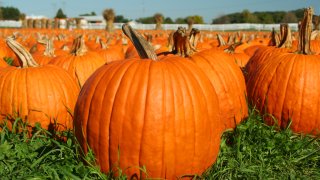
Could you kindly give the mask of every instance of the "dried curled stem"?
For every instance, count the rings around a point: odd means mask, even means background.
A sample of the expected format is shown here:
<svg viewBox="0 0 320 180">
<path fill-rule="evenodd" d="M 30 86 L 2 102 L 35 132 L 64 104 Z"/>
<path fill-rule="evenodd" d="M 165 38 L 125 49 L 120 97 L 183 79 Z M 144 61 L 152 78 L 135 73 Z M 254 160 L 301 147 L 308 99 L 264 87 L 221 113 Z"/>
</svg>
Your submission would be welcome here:
<svg viewBox="0 0 320 180">
<path fill-rule="evenodd" d="M 271 39 L 268 45 L 269 46 L 274 46 L 278 47 L 280 43 L 280 38 L 278 34 L 277 33 L 273 27 L 272 30 L 270 37 Z"/>
<path fill-rule="evenodd" d="M 277 47 L 284 48 L 291 48 L 292 46 L 292 36 L 290 28 L 288 24 L 281 24 L 280 27 L 280 35 L 281 41 Z"/>
<path fill-rule="evenodd" d="M 88 51 L 86 46 L 85 43 L 83 35 L 79 35 L 73 42 L 73 43 L 70 53 L 75 55 L 76 56 L 81 56 L 85 54 L 86 54 L 87 50 Z"/>
<path fill-rule="evenodd" d="M 124 34 L 128 37 L 135 47 L 141 59 L 149 59 L 156 60 L 158 59 L 157 55 L 154 51 L 153 47 L 152 46 L 140 33 L 136 31 L 128 24 L 124 24 L 122 27 L 122 30 Z"/>
<path fill-rule="evenodd" d="M 6 39 L 7 46 L 8 45 L 10 47 L 19 58 L 22 62 L 22 66 L 23 68 L 32 67 L 37 67 L 39 66 L 33 58 L 31 54 L 30 54 L 28 50 L 15 40 L 15 36 L 11 36 Z"/>
<path fill-rule="evenodd" d="M 234 53 L 236 48 L 242 44 L 244 44 L 242 42 L 238 42 L 236 43 L 235 43 L 224 49 L 224 52 L 232 54 L 233 53 Z"/>
<path fill-rule="evenodd" d="M 312 54 L 310 45 L 312 28 L 312 18 L 314 11 L 312 7 L 308 7 L 310 8 L 305 9 L 304 13 L 304 17 L 302 21 L 301 22 L 299 30 L 299 38 L 298 49 L 298 53 L 309 55 L 307 54 Z"/>
<path fill-rule="evenodd" d="M 54 51 L 55 51 L 53 42 L 53 38 L 48 39 L 45 41 L 47 41 L 46 44 L 46 48 L 44 52 L 44 55 L 50 57 L 54 57 L 55 55 Z"/>
<path fill-rule="evenodd" d="M 185 57 L 192 55 L 194 52 L 198 52 L 197 51 L 193 45 L 195 41 L 197 43 L 199 37 L 198 35 L 200 31 L 194 29 L 194 33 L 192 29 L 189 35 L 187 32 L 185 27 L 178 27 L 178 30 L 174 32 L 173 37 L 174 46 L 173 49 L 172 53 L 180 56 Z M 192 41 L 190 39 L 191 37 Z"/>
<path fill-rule="evenodd" d="M 222 47 L 227 45 L 224 39 L 221 34 L 217 34 L 218 46 L 218 47 Z"/>
</svg>

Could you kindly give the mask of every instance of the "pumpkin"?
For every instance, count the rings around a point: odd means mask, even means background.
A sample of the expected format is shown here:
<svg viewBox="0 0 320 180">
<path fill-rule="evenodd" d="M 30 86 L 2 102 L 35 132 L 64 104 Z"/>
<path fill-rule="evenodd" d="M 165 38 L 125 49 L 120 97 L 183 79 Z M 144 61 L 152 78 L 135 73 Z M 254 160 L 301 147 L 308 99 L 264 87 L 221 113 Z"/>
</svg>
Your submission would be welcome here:
<svg viewBox="0 0 320 180">
<path fill-rule="evenodd" d="M 39 65 L 43 65 L 48 64 L 51 59 L 55 57 L 55 53 L 53 45 L 53 39 L 47 39 L 45 43 L 46 45 L 46 49 L 43 51 L 37 51 L 32 54 L 32 55 L 36 61 Z"/>
<path fill-rule="evenodd" d="M 224 50 L 225 53 L 232 57 L 234 61 L 240 68 L 244 68 L 248 62 L 250 58 L 250 56 L 243 52 L 237 52 L 236 49 L 238 45 L 239 47 L 242 43 L 240 42 L 238 43 L 232 44 L 232 45 L 225 49 Z"/>
<path fill-rule="evenodd" d="M 97 51 L 101 56 L 105 59 L 106 63 L 110 63 L 114 61 L 121 60 L 122 60 L 126 57 L 125 56 L 122 45 L 120 44 L 113 45 L 109 46 L 104 42 L 101 39 L 100 42 L 101 49 Z"/>
<path fill-rule="evenodd" d="M 227 56 L 222 52 L 218 53 L 214 53 L 209 50 L 205 50 L 188 57 L 203 70 L 210 80 L 214 88 L 217 93 L 220 107 L 221 120 L 225 126 L 225 129 L 234 128 L 248 116 L 248 108 L 246 98 L 247 96 L 245 80 L 241 70 L 233 61 L 233 57 Z"/>
<path fill-rule="evenodd" d="M 0 39 L 0 57 L 1 61 L 0 63 L 0 67 L 4 67 L 9 65 L 5 62 L 5 60 L 3 59 L 10 58 L 12 60 L 11 64 L 14 65 L 17 58 L 15 54 L 12 51 L 7 45 L 3 39 Z"/>
<path fill-rule="evenodd" d="M 270 60 L 274 59 L 269 57 L 273 55 L 278 53 L 275 52 L 291 52 L 292 50 L 292 43 L 291 32 L 289 28 L 288 24 L 281 24 L 280 29 L 281 35 L 280 33 L 281 43 L 279 39 L 279 43 L 275 42 L 271 43 L 277 46 L 262 46 L 256 49 L 255 53 L 252 55 L 245 67 L 244 70 L 246 80 L 252 76 L 254 76 L 255 71 L 259 68 L 259 66 L 265 62 L 266 60 Z M 274 32 L 272 36 L 275 36 Z M 271 38 L 274 39 L 276 38 Z"/>
<path fill-rule="evenodd" d="M 184 31 L 181 29 L 175 32 L 175 36 L 182 36 L 174 39 L 174 44 L 181 44 L 184 46 L 181 48 L 188 51 L 181 54 L 187 54 L 188 58 L 185 60 L 190 60 L 194 62 L 198 67 L 200 67 L 207 76 L 211 82 L 214 88 L 217 93 L 220 107 L 220 111 L 221 121 L 225 127 L 224 129 L 235 128 L 237 124 L 238 124 L 248 116 L 248 109 L 246 99 L 246 87 L 244 77 L 241 70 L 238 66 L 234 61 L 233 57 L 223 51 L 219 50 L 202 50 L 202 51 L 193 53 L 191 52 L 193 48 L 189 47 L 186 47 L 192 45 L 188 43 L 179 42 L 184 36 Z M 174 49 L 178 49 L 178 47 L 174 47 Z"/>
<path fill-rule="evenodd" d="M 0 68 L 7 67 L 8 65 L 5 60 L 0 59 Z"/>
<path fill-rule="evenodd" d="M 19 57 L 24 67 L 19 68 L 10 66 L 0 70 L 0 93 L 1 97 L 0 102 L 0 119 L 2 123 L 6 119 L 10 121 L 15 119 L 17 117 L 21 117 L 23 121 L 27 121 L 30 126 L 34 126 L 37 121 L 41 124 L 43 128 L 48 129 L 64 130 L 73 128 L 72 114 L 69 112 L 74 108 L 79 91 L 77 84 L 67 72 L 60 68 L 52 65 L 44 66 L 38 66 L 28 51 L 11 37 L 7 37 L 7 43 Z"/>
<path fill-rule="evenodd" d="M 65 55 L 61 55 L 56 57 L 51 60 L 50 60 L 48 64 L 52 64 L 60 67 L 66 70 L 78 83 L 81 88 L 87 79 L 93 72 L 104 64 L 105 64 L 105 60 L 96 52 L 92 51 L 88 51 L 86 46 L 85 44 L 84 37 L 81 35 L 74 40 L 73 46 L 70 53 Z"/>
<path fill-rule="evenodd" d="M 120 167 L 129 179 L 134 177 L 143 178 L 149 177 L 156 178 L 174 179 L 185 174 L 201 174 L 215 162 L 218 154 L 223 126 L 219 121 L 219 106 L 216 93 L 208 78 L 195 64 L 180 57 L 174 56 L 158 58 L 150 46 L 142 36 L 136 32 L 128 25 L 124 23 L 123 30 L 133 40 L 136 47 L 148 47 L 146 51 L 139 49 L 140 58 L 127 59 L 102 66 L 90 77 L 84 85 L 77 101 L 75 109 L 75 134 L 85 153 L 91 148 L 95 154 L 96 160 L 103 172 L 116 171 L 116 166 Z M 147 175 L 138 169 L 142 166 L 146 166 Z M 137 42 L 134 37 L 139 37 Z"/>
<path fill-rule="evenodd" d="M 294 132 L 307 134 L 319 134 L 320 128 L 320 113 L 319 100 L 320 84 L 319 72 L 320 64 L 318 55 L 312 55 L 310 48 L 310 35 L 312 27 L 312 18 L 313 8 L 307 8 L 299 31 L 299 42 L 298 53 L 276 52 L 258 68 L 254 75 L 249 78 L 247 85 L 249 100 L 260 110 L 262 114 L 267 114 L 265 121 L 269 124 L 275 124 L 282 128 L 287 128 L 289 124 L 290 127 Z"/>
</svg>

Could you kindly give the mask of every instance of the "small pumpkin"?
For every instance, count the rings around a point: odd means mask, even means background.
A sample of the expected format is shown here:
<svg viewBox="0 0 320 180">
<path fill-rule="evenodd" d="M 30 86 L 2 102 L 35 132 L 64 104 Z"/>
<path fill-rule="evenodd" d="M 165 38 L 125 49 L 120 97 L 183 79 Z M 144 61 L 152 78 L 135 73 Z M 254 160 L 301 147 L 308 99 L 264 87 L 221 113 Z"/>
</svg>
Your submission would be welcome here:
<svg viewBox="0 0 320 180">
<path fill-rule="evenodd" d="M 105 64 L 105 60 L 96 52 L 92 51 L 88 51 L 86 46 L 85 43 L 83 35 L 81 35 L 74 39 L 73 46 L 69 54 L 63 55 L 58 56 L 50 60 L 48 64 L 52 64 L 60 67 L 64 69 L 78 82 L 79 86 L 81 88 L 87 79 L 93 72 L 104 64 Z"/>
<path fill-rule="evenodd" d="M 55 53 L 53 43 L 53 39 L 48 39 L 45 41 L 46 47 L 44 51 L 37 51 L 32 54 L 32 55 L 39 65 L 43 65 L 48 64 L 51 59 L 55 57 Z"/>
<path fill-rule="evenodd" d="M 106 60 L 106 63 L 110 63 L 114 61 L 121 60 L 123 60 L 125 57 L 124 51 L 122 45 L 123 44 L 117 44 L 108 46 L 103 40 L 100 40 L 99 45 L 100 43 L 101 49 L 96 51 Z"/>
</svg>

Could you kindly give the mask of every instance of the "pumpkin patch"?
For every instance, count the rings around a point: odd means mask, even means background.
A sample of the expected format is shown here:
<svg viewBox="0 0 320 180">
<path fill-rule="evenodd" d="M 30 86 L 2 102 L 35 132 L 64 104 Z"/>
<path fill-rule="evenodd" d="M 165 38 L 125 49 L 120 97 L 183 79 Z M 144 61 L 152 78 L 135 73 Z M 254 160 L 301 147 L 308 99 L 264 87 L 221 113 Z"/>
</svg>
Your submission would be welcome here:
<svg viewBox="0 0 320 180">
<path fill-rule="evenodd" d="M 0 28 L 0 177 L 7 179 L 194 179 L 281 179 L 319 179 L 320 142 L 318 138 L 320 133 L 319 78 L 319 39 L 320 19 L 311 7 L 299 11 L 275 12 L 277 19 L 266 12 L 251 12 L 247 10 L 227 16 L 208 24 L 196 24 L 202 19 L 196 15 L 163 25 L 171 20 L 158 13 L 153 17 L 156 24 L 141 24 L 145 19 L 114 23 L 114 19 L 125 21 L 122 16 L 117 16 L 112 9 L 105 9 L 101 14 L 102 21 L 93 14 L 84 14 L 76 18 L 34 19 L 21 13 L 19 18 L 20 28 Z M 0 7 L 0 27 L 6 15 L 7 7 Z M 261 24 L 254 22 L 269 19 L 269 23 Z M 232 24 L 240 18 L 246 23 Z M 229 29 L 237 26 L 245 29 Z M 273 24 L 271 20 L 276 20 L 278 24 Z"/>
</svg>

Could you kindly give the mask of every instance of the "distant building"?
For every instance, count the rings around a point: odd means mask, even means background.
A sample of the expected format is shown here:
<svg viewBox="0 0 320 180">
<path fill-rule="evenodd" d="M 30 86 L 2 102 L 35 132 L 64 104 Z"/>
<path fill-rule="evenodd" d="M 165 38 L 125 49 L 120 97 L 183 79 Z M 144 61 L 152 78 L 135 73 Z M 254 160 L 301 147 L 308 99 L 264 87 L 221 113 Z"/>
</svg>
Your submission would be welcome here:
<svg viewBox="0 0 320 180">
<path fill-rule="evenodd" d="M 105 24 L 105 20 L 104 20 L 103 16 L 79 16 L 76 18 L 79 18 L 84 19 L 87 23 L 94 24 Z"/>
<path fill-rule="evenodd" d="M 26 19 L 48 19 L 48 17 L 41 15 L 28 15 L 27 14 Z"/>
</svg>

